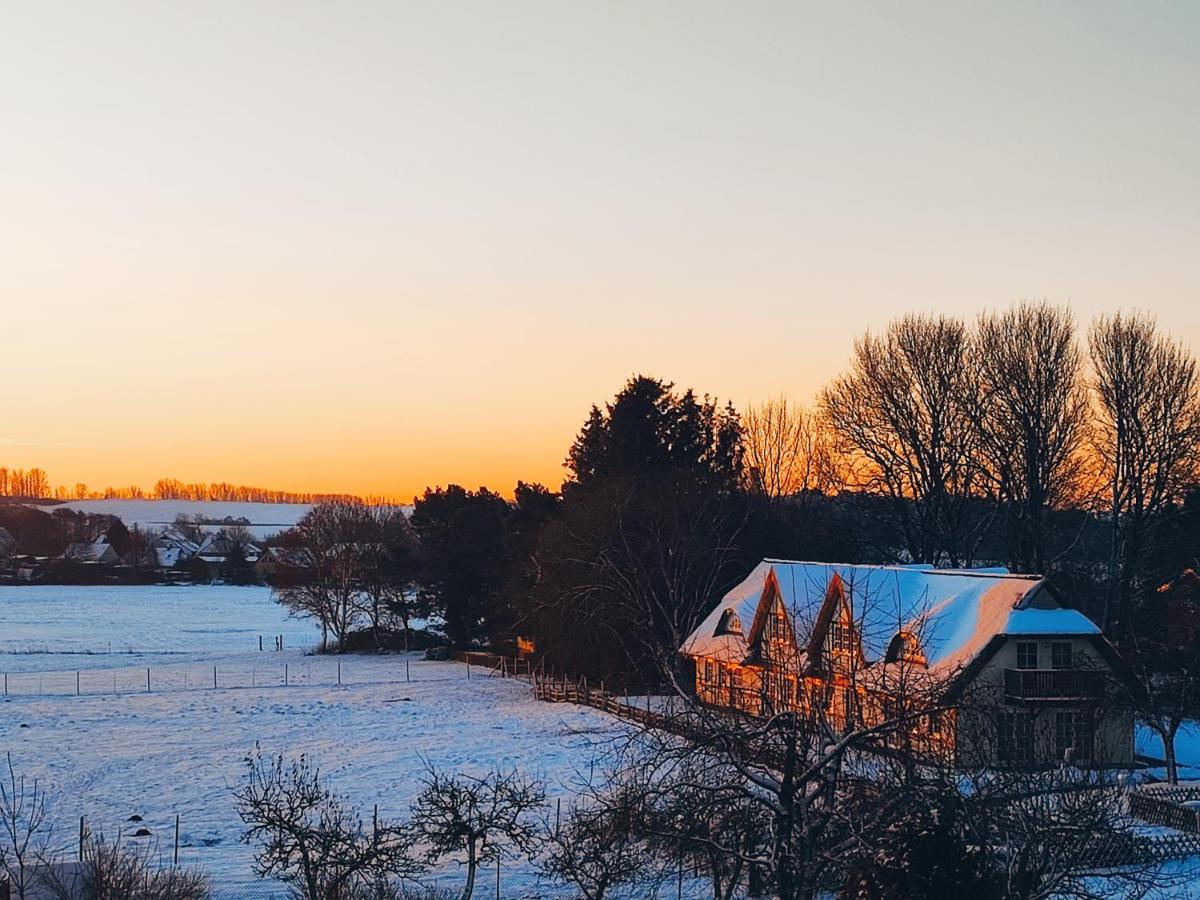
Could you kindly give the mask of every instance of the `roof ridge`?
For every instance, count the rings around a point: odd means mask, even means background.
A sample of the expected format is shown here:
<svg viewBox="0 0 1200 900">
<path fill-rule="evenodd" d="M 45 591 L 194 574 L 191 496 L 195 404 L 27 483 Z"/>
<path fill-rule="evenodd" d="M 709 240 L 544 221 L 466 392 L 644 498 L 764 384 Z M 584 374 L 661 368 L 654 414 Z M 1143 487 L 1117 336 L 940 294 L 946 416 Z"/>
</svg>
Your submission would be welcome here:
<svg viewBox="0 0 1200 900">
<path fill-rule="evenodd" d="M 1031 581 L 1045 580 L 1043 575 L 988 571 L 983 566 L 978 569 L 924 567 L 920 564 L 892 564 L 848 563 L 808 560 L 794 560 L 765 557 L 759 563 L 851 568 L 926 574 L 947 575 L 1000 579 L 1004 578 Z"/>
</svg>

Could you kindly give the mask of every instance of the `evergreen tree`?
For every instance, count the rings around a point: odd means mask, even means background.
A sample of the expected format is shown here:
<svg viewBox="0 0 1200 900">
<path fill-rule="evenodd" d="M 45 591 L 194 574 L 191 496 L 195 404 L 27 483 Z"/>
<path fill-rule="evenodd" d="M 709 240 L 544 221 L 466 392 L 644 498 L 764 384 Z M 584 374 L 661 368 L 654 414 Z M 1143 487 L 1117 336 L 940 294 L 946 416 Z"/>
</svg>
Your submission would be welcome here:
<svg viewBox="0 0 1200 900">
<path fill-rule="evenodd" d="M 488 610 L 508 573 L 504 527 L 511 508 L 503 498 L 483 487 L 473 492 L 452 484 L 445 488 L 429 489 L 416 501 L 410 522 L 421 543 L 421 586 L 431 597 L 444 619 L 447 637 L 455 647 L 467 648 L 484 635 Z"/>
</svg>

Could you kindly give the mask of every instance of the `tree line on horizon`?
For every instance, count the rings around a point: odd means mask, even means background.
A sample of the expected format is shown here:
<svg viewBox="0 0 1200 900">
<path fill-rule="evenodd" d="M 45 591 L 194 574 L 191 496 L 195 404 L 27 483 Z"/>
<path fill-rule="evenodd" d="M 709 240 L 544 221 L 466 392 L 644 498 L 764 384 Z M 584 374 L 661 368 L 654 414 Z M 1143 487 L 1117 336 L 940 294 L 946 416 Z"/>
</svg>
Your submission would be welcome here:
<svg viewBox="0 0 1200 900">
<path fill-rule="evenodd" d="M 222 482 L 186 482 L 172 478 L 159 478 L 151 489 L 147 490 L 135 485 L 94 489 L 83 483 L 71 485 L 52 485 L 45 470 L 38 467 L 26 469 L 0 466 L 0 497 L 27 500 L 181 500 L 205 502 L 244 502 L 290 504 L 310 504 L 338 500 L 360 500 L 373 504 L 387 503 L 387 498 L 343 493 L 327 493 L 281 490 Z"/>
</svg>

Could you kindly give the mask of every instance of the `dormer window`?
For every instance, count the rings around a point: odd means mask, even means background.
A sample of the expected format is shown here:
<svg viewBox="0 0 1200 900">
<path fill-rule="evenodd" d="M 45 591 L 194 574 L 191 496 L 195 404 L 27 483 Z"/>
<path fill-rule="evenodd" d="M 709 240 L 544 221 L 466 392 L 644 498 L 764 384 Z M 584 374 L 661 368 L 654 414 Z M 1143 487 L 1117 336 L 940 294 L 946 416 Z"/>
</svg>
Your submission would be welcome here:
<svg viewBox="0 0 1200 900">
<path fill-rule="evenodd" d="M 840 654 L 851 653 L 853 646 L 853 640 L 852 629 L 849 622 L 839 618 L 831 622 L 827 638 L 827 647 L 833 654 Z"/>
<path fill-rule="evenodd" d="M 743 632 L 740 620 L 733 609 L 726 609 L 722 615 L 715 632 L 715 636 L 728 635 L 741 635 Z"/>
<path fill-rule="evenodd" d="M 887 662 L 902 661 L 925 666 L 927 662 L 919 643 L 914 636 L 906 632 L 899 632 L 893 638 L 888 647 L 885 658 Z"/>
</svg>

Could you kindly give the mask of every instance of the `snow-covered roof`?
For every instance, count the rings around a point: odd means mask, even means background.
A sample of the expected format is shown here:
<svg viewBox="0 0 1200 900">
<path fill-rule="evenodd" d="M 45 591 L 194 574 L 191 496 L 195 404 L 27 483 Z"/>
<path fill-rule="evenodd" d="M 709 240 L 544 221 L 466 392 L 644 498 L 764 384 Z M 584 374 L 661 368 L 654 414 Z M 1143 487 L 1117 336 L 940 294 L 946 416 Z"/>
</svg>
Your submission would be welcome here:
<svg viewBox="0 0 1200 900">
<path fill-rule="evenodd" d="M 93 542 L 78 542 L 67 545 L 64 554 L 65 558 L 79 562 L 93 562 L 114 561 L 118 560 L 119 556 L 114 548 L 103 537 Z"/>
<path fill-rule="evenodd" d="M 760 562 L 745 580 L 731 589 L 682 646 L 682 653 L 740 662 L 750 653 L 750 630 L 765 589 L 772 578 L 791 619 L 799 648 L 805 649 L 834 579 L 839 579 L 867 661 L 882 660 L 892 639 L 901 631 L 916 638 L 930 668 L 954 668 L 970 662 L 996 635 L 1100 634 L 1098 627 L 1077 611 L 1060 608 L 1039 576 L 1015 576 L 1002 569 L 952 570 L 921 566 L 870 566 L 770 560 Z M 741 633 L 722 633 L 721 621 L 731 609 L 741 622 Z"/>
</svg>

